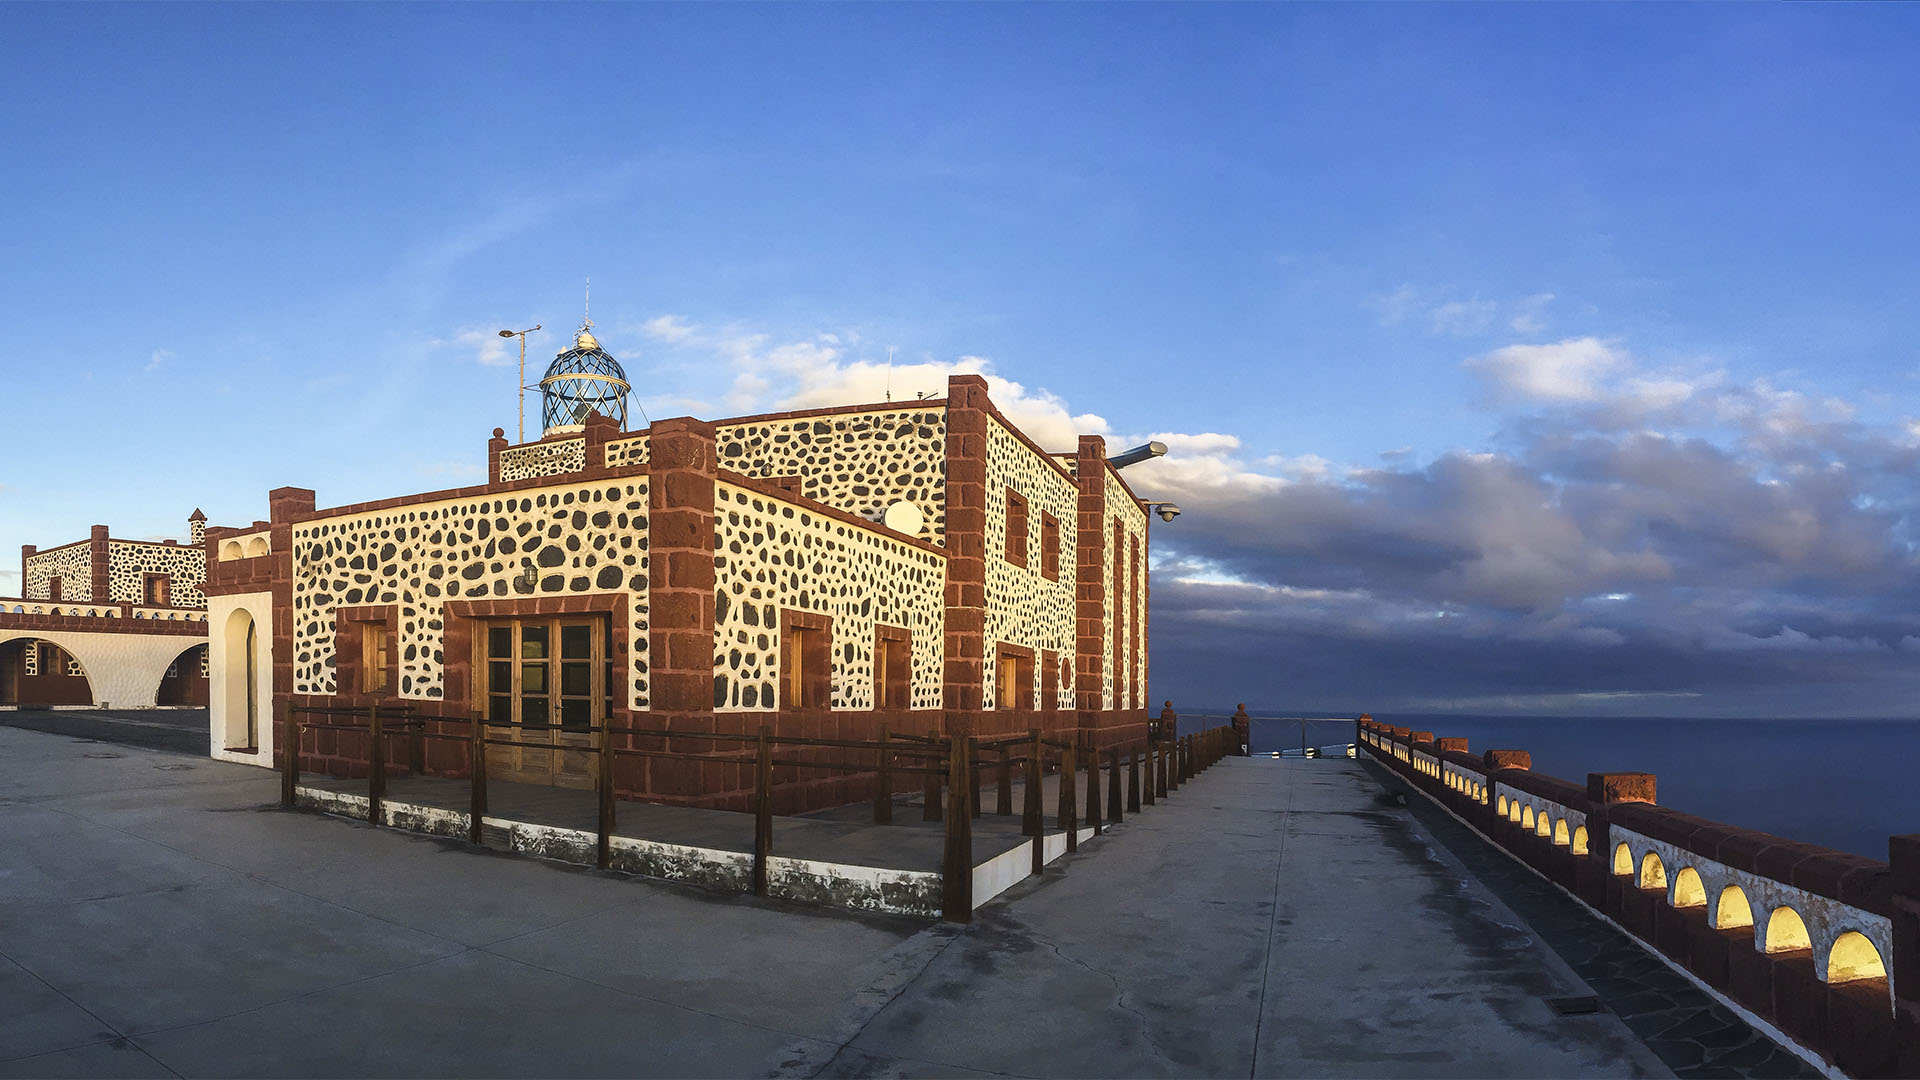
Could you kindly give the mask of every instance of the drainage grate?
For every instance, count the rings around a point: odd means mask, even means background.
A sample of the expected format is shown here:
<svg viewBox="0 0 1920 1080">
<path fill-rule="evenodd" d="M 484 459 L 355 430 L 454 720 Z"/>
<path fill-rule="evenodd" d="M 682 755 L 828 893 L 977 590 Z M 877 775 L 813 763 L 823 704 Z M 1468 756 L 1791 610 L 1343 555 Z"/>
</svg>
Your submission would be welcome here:
<svg viewBox="0 0 1920 1080">
<path fill-rule="evenodd" d="M 1582 1015 L 1602 1011 L 1597 996 L 1588 995 L 1547 999 L 1548 1003 L 1558 1015 Z"/>
</svg>

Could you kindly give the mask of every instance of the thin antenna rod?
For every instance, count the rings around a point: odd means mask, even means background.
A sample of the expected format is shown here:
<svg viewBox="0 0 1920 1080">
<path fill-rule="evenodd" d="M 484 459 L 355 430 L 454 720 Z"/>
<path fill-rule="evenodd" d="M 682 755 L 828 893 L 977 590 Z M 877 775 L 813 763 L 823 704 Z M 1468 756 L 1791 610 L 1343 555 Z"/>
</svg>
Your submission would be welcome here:
<svg viewBox="0 0 1920 1080">
<path fill-rule="evenodd" d="M 583 307 L 583 328 L 590 328 L 592 324 L 590 317 L 590 277 L 586 278 L 585 299 Z"/>
<path fill-rule="evenodd" d="M 887 360 L 886 383 L 886 402 L 891 403 L 891 369 L 893 361 L 894 351 L 894 347 L 890 346 Z"/>
</svg>

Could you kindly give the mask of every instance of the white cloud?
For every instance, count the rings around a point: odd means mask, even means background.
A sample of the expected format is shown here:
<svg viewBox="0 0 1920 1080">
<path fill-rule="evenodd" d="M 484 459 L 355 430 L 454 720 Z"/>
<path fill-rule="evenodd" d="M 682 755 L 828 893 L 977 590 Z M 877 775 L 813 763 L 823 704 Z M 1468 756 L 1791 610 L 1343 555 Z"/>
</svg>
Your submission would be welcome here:
<svg viewBox="0 0 1920 1080">
<path fill-rule="evenodd" d="M 1509 320 L 1509 327 L 1516 333 L 1530 335 L 1542 333 L 1547 328 L 1546 308 L 1556 298 L 1552 292 L 1546 292 L 1529 296 L 1518 303 L 1514 312 Z"/>
<path fill-rule="evenodd" d="M 1593 337 L 1582 337 L 1547 345 L 1509 345 L 1469 361 L 1466 366 L 1492 380 L 1505 397 L 1559 402 L 1595 402 L 1603 397 L 1602 379 L 1628 365 L 1626 354 Z"/>
<path fill-rule="evenodd" d="M 845 331 L 817 333 L 805 338 L 778 342 L 771 334 L 734 327 L 710 329 L 670 314 L 648 320 L 643 326 L 652 338 L 719 362 L 734 373 L 722 404 L 735 414 L 945 396 L 949 375 L 978 373 L 987 379 L 992 400 L 999 409 L 1044 447 L 1067 452 L 1076 446 L 1078 434 L 1107 434 L 1107 420 L 1094 414 L 1072 414 L 1058 396 L 995 375 L 990 358 L 969 354 L 945 361 L 926 356 L 903 362 L 852 358 L 848 351 L 861 340 L 859 333 Z"/>
<path fill-rule="evenodd" d="M 519 342 L 512 338 L 502 338 L 497 331 L 467 329 L 457 333 L 451 341 L 436 339 L 428 342 L 428 348 L 457 347 L 468 355 L 475 362 L 484 366 L 511 366 L 519 362 Z"/>
<path fill-rule="evenodd" d="M 645 322 L 642 327 L 642 332 L 649 338 L 675 345 L 693 336 L 694 330 L 682 317 L 671 314 L 663 314 Z"/>
<path fill-rule="evenodd" d="M 149 360 L 143 370 L 150 372 L 158 369 L 175 358 L 176 354 L 170 350 L 162 349 L 154 349 Z"/>
<path fill-rule="evenodd" d="M 1435 305 L 1428 313 L 1429 327 L 1433 333 L 1454 336 L 1472 336 L 1483 332 L 1490 328 L 1498 314 L 1499 305 L 1491 301 L 1472 300 L 1468 301 L 1450 301 Z"/>
</svg>

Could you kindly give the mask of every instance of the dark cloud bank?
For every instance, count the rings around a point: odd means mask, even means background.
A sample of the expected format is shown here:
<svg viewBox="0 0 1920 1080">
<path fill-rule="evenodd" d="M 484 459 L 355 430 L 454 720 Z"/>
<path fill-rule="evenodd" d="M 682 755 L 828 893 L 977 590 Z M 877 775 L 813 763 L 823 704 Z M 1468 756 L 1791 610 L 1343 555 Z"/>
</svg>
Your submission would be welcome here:
<svg viewBox="0 0 1920 1080">
<path fill-rule="evenodd" d="M 1188 513 L 1155 537 L 1162 557 L 1152 592 L 1155 695 L 1206 706 L 1246 701 L 1263 709 L 1565 713 L 1692 716 L 1920 716 L 1920 562 L 1915 553 L 1914 507 L 1920 504 L 1920 442 L 1908 424 L 1866 424 L 1845 404 L 1708 375 L 1638 376 L 1623 353 L 1590 339 L 1499 352 L 1479 364 L 1509 420 L 1489 452 L 1454 452 L 1425 463 L 1345 470 L 1312 460 L 1243 462 L 1235 439 L 1173 435 L 1175 455 L 1128 472 L 1139 488 L 1176 496 Z"/>
</svg>

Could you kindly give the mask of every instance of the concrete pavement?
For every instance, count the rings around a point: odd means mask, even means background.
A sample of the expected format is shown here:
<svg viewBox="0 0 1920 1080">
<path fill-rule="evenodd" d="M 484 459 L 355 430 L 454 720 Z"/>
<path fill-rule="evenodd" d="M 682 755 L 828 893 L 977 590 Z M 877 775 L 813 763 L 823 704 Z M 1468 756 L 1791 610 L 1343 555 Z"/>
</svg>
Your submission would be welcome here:
<svg viewBox="0 0 1920 1080">
<path fill-rule="evenodd" d="M 1558 1016 L 1546 999 L 1589 992 L 1521 922 L 1472 881 L 1354 761 L 1228 760 L 983 910 L 970 928 L 814 909 L 602 874 L 275 807 L 277 778 L 243 766 L 0 727 L 0 1038 L 0 1075 L 435 1075 L 516 1076 L 767 1075 L 1666 1075 L 1659 1061 L 1612 1015 Z"/>
</svg>

